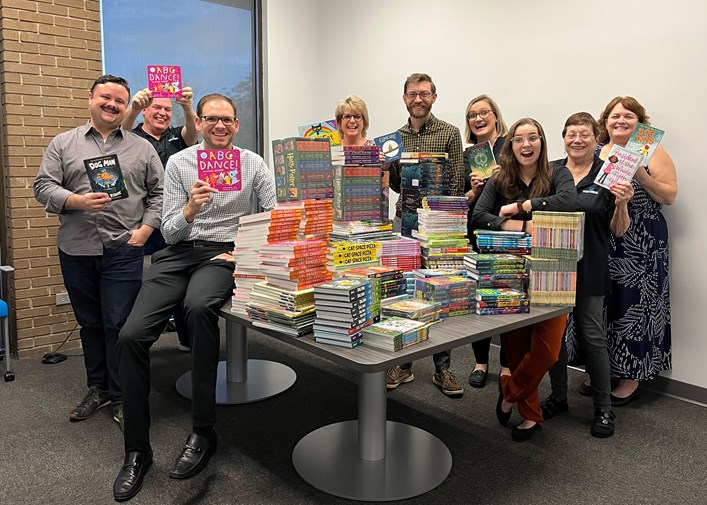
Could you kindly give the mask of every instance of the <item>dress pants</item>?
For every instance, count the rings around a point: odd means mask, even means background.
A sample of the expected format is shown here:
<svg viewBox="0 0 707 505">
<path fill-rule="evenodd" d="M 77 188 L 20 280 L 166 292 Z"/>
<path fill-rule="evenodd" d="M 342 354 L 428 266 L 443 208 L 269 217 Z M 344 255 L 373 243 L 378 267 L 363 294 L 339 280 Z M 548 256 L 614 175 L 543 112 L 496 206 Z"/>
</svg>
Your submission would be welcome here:
<svg viewBox="0 0 707 505">
<path fill-rule="evenodd" d="M 567 316 L 563 315 L 525 327 L 502 334 L 504 349 L 512 376 L 502 376 L 500 382 L 501 390 L 506 401 L 512 403 L 516 403 L 520 414 L 523 419 L 543 424 L 542 412 L 539 406 L 537 387 L 544 376 L 557 360 L 567 321 Z"/>
<path fill-rule="evenodd" d="M 84 358 L 88 387 L 96 387 L 109 392 L 111 401 L 119 404 L 122 400 L 119 374 L 119 360 L 118 337 L 120 330 L 130 313 L 142 282 L 144 253 L 143 248 L 125 244 L 113 250 L 104 250 L 102 255 L 92 256 L 81 256 L 69 255 L 59 249 L 59 257 L 64 283 L 70 298 L 72 307 L 78 323 L 81 327 L 80 334 Z"/>
<path fill-rule="evenodd" d="M 574 333 L 585 362 L 585 369 L 589 375 L 594 392 L 594 409 L 611 409 L 610 395 L 611 391 L 610 367 L 603 314 L 604 296 L 584 296 L 577 298 L 573 313 Z M 567 400 L 567 385 L 568 381 L 567 368 L 568 360 L 567 345 L 564 338 L 563 339 L 558 361 L 549 371 L 551 381 L 552 395 L 562 400 Z"/>
<path fill-rule="evenodd" d="M 181 242 L 155 253 L 132 311 L 120 334 L 120 370 L 124 396 L 124 436 L 125 450 L 147 452 L 150 448 L 149 434 L 150 422 L 149 396 L 150 390 L 150 348 L 158 339 L 168 319 L 178 304 L 182 303 L 188 332 L 191 339 L 192 379 L 192 424 L 195 432 L 202 432 L 214 426 L 216 420 L 215 393 L 220 342 L 219 309 L 227 298 L 233 294 L 233 265 L 223 260 L 211 260 L 214 256 L 231 250 L 233 246 L 227 243 Z"/>
<path fill-rule="evenodd" d="M 490 348 L 492 339 L 492 337 L 491 337 L 477 341 L 471 343 L 476 363 L 479 364 L 484 364 L 488 365 L 489 361 Z M 499 353 L 500 365 L 502 367 L 508 367 L 507 361 L 505 355 L 502 339 Z"/>
</svg>

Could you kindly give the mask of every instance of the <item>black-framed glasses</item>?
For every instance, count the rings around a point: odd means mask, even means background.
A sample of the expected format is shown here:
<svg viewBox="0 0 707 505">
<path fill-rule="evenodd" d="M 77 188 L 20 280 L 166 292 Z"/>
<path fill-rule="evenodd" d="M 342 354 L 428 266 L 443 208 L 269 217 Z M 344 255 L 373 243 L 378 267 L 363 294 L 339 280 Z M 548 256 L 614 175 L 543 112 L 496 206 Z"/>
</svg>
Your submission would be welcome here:
<svg viewBox="0 0 707 505">
<path fill-rule="evenodd" d="M 466 115 L 467 120 L 474 120 L 478 117 L 482 119 L 483 119 L 487 118 L 489 114 L 493 112 L 492 110 L 486 109 L 477 113 L 471 112 L 467 113 L 467 117 Z"/>
<path fill-rule="evenodd" d="M 199 117 L 208 125 L 216 125 L 220 120 L 224 126 L 232 126 L 237 121 L 237 117 L 229 117 L 207 116 L 203 116 Z"/>
<path fill-rule="evenodd" d="M 363 120 L 363 116 L 359 114 L 345 114 L 343 115 L 342 116 L 342 120 L 345 121 L 349 121 L 352 119 L 357 122 L 361 121 Z"/>
<path fill-rule="evenodd" d="M 430 98 L 433 94 L 433 93 L 429 91 L 415 92 L 410 91 L 405 93 L 405 97 L 409 100 L 413 100 L 417 98 L 418 96 L 422 99 L 426 99 Z"/>
</svg>

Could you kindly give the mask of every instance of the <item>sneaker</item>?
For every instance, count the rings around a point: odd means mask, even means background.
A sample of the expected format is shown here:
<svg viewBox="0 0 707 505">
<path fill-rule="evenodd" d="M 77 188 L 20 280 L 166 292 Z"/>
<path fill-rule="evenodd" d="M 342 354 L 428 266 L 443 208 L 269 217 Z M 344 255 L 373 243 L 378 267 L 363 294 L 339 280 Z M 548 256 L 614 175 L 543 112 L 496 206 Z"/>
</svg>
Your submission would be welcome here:
<svg viewBox="0 0 707 505">
<path fill-rule="evenodd" d="M 592 424 L 591 431 L 591 436 L 598 438 L 606 438 L 611 437 L 614 433 L 615 428 L 614 424 L 615 416 L 613 412 L 609 409 L 596 409 L 594 413 L 595 414 L 595 418 Z"/>
<path fill-rule="evenodd" d="M 113 404 L 113 419 L 118 425 L 122 433 L 124 431 L 123 412 L 123 407 L 122 403 L 120 404 Z"/>
<path fill-rule="evenodd" d="M 403 369 L 399 366 L 395 366 L 395 367 L 388 369 L 386 375 L 386 385 L 388 390 L 392 390 L 397 388 L 400 384 L 412 382 L 414 379 L 414 375 L 411 369 Z"/>
<path fill-rule="evenodd" d="M 547 420 L 552 418 L 559 414 L 568 410 L 568 403 L 566 400 L 562 400 L 556 397 L 551 394 L 547 399 L 540 403 L 540 408 L 541 408 L 544 420 Z"/>
<path fill-rule="evenodd" d="M 447 369 L 442 369 L 441 371 L 434 374 L 432 378 L 433 383 L 441 388 L 442 392 L 446 395 L 455 397 L 462 396 L 464 391 L 462 386 L 458 381 L 453 373 Z"/>
<path fill-rule="evenodd" d="M 87 419 L 96 413 L 101 408 L 109 404 L 110 403 L 109 392 L 100 390 L 96 386 L 92 386 L 79 405 L 72 410 L 69 415 L 69 419 L 72 421 L 79 421 Z"/>
</svg>

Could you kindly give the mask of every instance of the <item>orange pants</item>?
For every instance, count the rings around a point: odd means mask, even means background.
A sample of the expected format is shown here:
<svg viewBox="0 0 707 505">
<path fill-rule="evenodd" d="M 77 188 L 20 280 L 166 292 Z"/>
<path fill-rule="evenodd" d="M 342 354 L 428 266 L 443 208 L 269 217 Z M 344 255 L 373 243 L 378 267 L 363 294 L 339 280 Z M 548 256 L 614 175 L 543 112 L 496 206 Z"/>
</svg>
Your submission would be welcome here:
<svg viewBox="0 0 707 505">
<path fill-rule="evenodd" d="M 501 335 L 507 360 L 512 376 L 502 376 L 500 382 L 501 390 L 506 401 L 517 404 L 518 410 L 523 419 L 543 423 L 542 411 L 539 406 L 537 388 L 544 375 L 557 361 L 568 317 L 564 315 L 506 333 Z"/>
</svg>

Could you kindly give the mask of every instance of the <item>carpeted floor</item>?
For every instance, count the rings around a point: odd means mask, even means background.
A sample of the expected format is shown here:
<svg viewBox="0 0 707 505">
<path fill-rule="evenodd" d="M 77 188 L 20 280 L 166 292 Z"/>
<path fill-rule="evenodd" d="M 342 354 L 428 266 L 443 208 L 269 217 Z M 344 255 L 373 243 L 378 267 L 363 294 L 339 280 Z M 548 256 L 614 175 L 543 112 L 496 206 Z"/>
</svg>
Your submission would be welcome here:
<svg viewBox="0 0 707 505">
<path fill-rule="evenodd" d="M 494 416 L 498 363 L 494 348 L 488 386 L 478 391 L 467 386 L 463 399 L 447 399 L 430 380 L 434 368 L 431 358 L 414 363 L 415 381 L 388 394 L 388 419 L 412 424 L 436 435 L 448 446 L 454 459 L 450 477 L 434 491 L 398 504 L 558 504 L 619 503 L 668 505 L 707 503 L 707 411 L 702 407 L 644 391 L 639 401 L 616 409 L 617 435 L 603 441 L 589 436 L 592 409 L 591 400 L 576 394 L 583 375 L 570 370 L 570 411 L 552 420 L 529 443 L 512 442 L 509 429 L 499 426 Z M 357 417 L 357 374 L 262 335 L 250 334 L 250 357 L 279 361 L 293 368 L 299 376 L 294 387 L 278 397 L 252 404 L 218 407 L 219 450 L 205 471 L 188 481 L 173 481 L 166 477 L 190 430 L 189 403 L 175 392 L 174 381 L 189 368 L 189 356 L 176 350 L 176 335 L 165 334 L 153 349 L 152 440 L 155 463 L 145 479 L 144 488 L 130 504 L 351 504 L 310 487 L 295 471 L 291 461 L 292 449 L 302 437 L 321 426 Z M 83 423 L 69 423 L 67 414 L 86 392 L 82 358 L 74 355 L 61 364 L 45 365 L 35 358 L 14 362 L 16 382 L 0 383 L 0 504 L 112 504 L 112 484 L 123 459 L 122 436 L 107 407 Z M 451 368 L 465 384 L 474 359 L 468 347 L 453 351 Z M 541 398 L 548 393 L 548 383 L 541 384 Z M 519 420 L 515 412 L 510 424 Z"/>
</svg>

